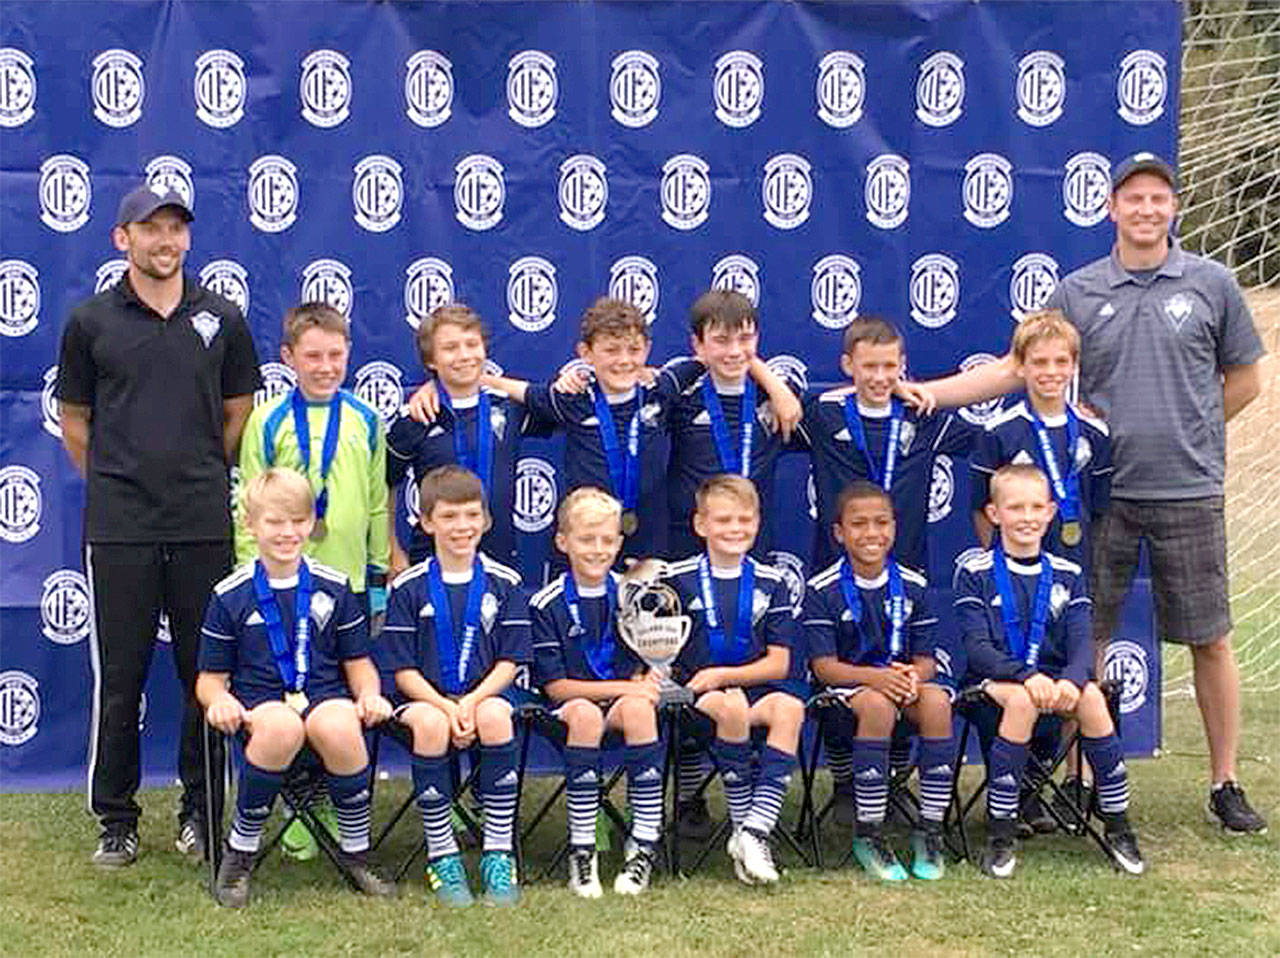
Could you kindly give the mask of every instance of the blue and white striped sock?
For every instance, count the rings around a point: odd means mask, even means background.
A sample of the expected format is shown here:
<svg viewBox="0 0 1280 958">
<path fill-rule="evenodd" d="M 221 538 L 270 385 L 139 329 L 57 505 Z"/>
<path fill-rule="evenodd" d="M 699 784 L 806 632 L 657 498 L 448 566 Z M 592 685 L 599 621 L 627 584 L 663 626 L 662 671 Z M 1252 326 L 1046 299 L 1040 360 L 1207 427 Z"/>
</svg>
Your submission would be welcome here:
<svg viewBox="0 0 1280 958">
<path fill-rule="evenodd" d="M 567 814 L 570 845 L 576 849 L 595 849 L 596 822 L 600 801 L 599 772 L 599 748 L 566 746 L 564 750 Z"/>
<path fill-rule="evenodd" d="M 1082 737 L 1082 745 L 1088 761 L 1094 772 L 1094 782 L 1100 811 L 1105 814 L 1119 814 L 1127 811 L 1130 798 L 1130 789 L 1126 766 L 1123 759 L 1123 747 L 1116 733 L 1096 738 Z"/>
<path fill-rule="evenodd" d="M 339 831 L 339 844 L 344 852 L 351 854 L 367 851 L 370 843 L 370 812 L 369 771 L 367 766 L 350 775 L 335 775 L 330 773 L 328 777 L 328 789 Z"/>
<path fill-rule="evenodd" d="M 856 816 L 858 824 L 871 825 L 881 825 L 885 819 L 889 790 L 888 768 L 889 760 L 889 742 L 887 738 L 860 738 L 854 739 L 852 755 Z"/>
<path fill-rule="evenodd" d="M 697 793 L 706 774 L 706 757 L 700 750 L 693 748 L 682 748 L 677 771 L 677 793 L 679 801 L 686 801 L 692 799 Z"/>
<path fill-rule="evenodd" d="M 988 782 L 987 805 L 988 817 L 994 819 L 1012 819 L 1018 815 L 1020 790 L 1028 755 L 1027 743 L 1014 743 L 998 735 L 991 746 L 988 768 Z"/>
<path fill-rule="evenodd" d="M 829 735 L 825 745 L 827 765 L 831 773 L 834 787 L 839 790 L 851 790 L 853 779 L 853 751 L 847 740 L 836 742 Z"/>
<path fill-rule="evenodd" d="M 448 756 L 414 756 L 412 761 L 412 772 L 416 801 L 422 820 L 424 839 L 430 860 L 458 853 L 458 849 L 452 823 L 451 810 L 452 805 L 451 796 L 452 788 Z"/>
<path fill-rule="evenodd" d="M 780 750 L 766 744 L 761 752 L 759 772 L 749 812 L 743 822 L 743 827 L 766 837 L 775 827 L 793 774 L 797 763 L 795 755 Z"/>
<path fill-rule="evenodd" d="M 952 736 L 942 738 L 919 738 L 920 815 L 925 822 L 940 823 L 950 802 L 955 758 L 955 746 Z"/>
<path fill-rule="evenodd" d="M 663 751 L 660 741 L 638 745 L 626 745 L 624 759 L 627 770 L 628 800 L 632 816 L 631 836 L 639 843 L 656 844 L 660 837 L 662 815 Z"/>
<path fill-rule="evenodd" d="M 228 843 L 232 849 L 243 852 L 255 852 L 259 849 L 262 834 L 283 781 L 283 772 L 263 769 L 246 761 L 241 776 L 236 802 L 236 812 Z"/>
<path fill-rule="evenodd" d="M 741 827 L 750 810 L 752 797 L 751 764 L 751 747 L 749 741 L 731 742 L 717 737 L 712 744 L 721 777 L 730 819 L 735 828 Z"/>
<path fill-rule="evenodd" d="M 513 847 L 513 828 L 516 809 L 518 775 L 515 765 L 516 751 L 514 739 L 500 745 L 481 746 L 478 785 L 484 815 L 483 842 L 484 851 L 511 851 Z"/>
</svg>

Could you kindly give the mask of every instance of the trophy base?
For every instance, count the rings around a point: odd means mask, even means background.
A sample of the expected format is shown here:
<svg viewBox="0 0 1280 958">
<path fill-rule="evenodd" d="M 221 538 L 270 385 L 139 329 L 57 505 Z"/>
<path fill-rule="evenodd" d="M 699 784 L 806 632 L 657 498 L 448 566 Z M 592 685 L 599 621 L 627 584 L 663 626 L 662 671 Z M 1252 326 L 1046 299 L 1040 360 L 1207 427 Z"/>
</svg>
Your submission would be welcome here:
<svg viewBox="0 0 1280 958">
<path fill-rule="evenodd" d="M 690 689 L 677 685 L 662 687 L 660 694 L 659 706 L 664 707 L 676 705 L 692 705 L 695 700 L 695 695 Z"/>
</svg>

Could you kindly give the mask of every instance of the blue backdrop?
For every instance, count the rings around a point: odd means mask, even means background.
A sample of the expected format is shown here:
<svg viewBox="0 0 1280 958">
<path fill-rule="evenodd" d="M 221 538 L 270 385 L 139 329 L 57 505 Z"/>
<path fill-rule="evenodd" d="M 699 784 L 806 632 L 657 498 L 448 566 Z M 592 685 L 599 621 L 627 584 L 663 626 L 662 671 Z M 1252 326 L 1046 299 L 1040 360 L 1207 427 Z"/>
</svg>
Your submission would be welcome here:
<svg viewBox="0 0 1280 958">
<path fill-rule="evenodd" d="M 0 15 L 0 565 L 0 768 L 5 789 L 61 786 L 82 781 L 91 685 L 80 542 L 83 487 L 60 447 L 52 390 L 60 328 L 72 304 L 119 278 L 122 263 L 108 241 L 118 197 L 144 175 L 184 191 L 196 212 L 190 270 L 246 308 L 270 391 L 288 385 L 278 359 L 280 315 L 300 299 L 326 298 L 350 313 L 354 342 L 350 384 L 388 415 L 423 377 L 410 329 L 438 303 L 455 298 L 471 303 L 491 323 L 493 360 L 515 375 L 544 378 L 570 356 L 581 310 L 607 289 L 649 312 L 658 358 L 686 352 L 685 309 L 709 285 L 735 287 L 759 302 L 765 355 L 810 389 L 836 383 L 840 329 L 861 311 L 889 315 L 906 331 L 912 374 L 927 377 L 1003 353 L 1015 317 L 1041 303 L 1061 274 L 1107 251 L 1109 163 L 1139 149 L 1175 154 L 1181 12 L 1176 0 L 1160 2 L 803 4 L 793 3 L 5 3 Z M 1111 667 L 1127 681 L 1125 738 L 1131 751 L 1150 752 L 1159 742 L 1158 662 L 1141 602 L 1125 620 L 1126 647 Z M 559 474 L 557 445 L 529 442 L 521 464 L 517 513 L 526 578 L 539 580 Z M 970 546 L 965 462 L 939 461 L 930 499 L 932 581 L 949 585 L 955 554 Z M 149 779 L 172 776 L 176 687 L 163 650 L 148 688 L 144 759 Z M 774 518 L 797 584 L 812 529 L 796 520 L 809 464 L 795 455 L 785 460 Z M 994 402 L 963 413 L 978 422 L 999 408 Z"/>
</svg>

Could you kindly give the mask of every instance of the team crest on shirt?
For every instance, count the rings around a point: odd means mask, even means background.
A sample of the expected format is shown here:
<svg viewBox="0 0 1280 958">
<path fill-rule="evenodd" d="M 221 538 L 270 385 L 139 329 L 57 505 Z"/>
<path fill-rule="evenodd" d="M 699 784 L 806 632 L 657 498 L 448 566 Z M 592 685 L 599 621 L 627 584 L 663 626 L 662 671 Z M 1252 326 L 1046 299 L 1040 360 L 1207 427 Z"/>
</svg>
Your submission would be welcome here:
<svg viewBox="0 0 1280 958">
<path fill-rule="evenodd" d="M 505 197 L 505 185 L 502 166 L 498 161 L 484 154 L 472 154 L 459 161 L 455 169 L 454 198 L 457 218 L 466 228 L 478 231 L 490 229 L 502 220 Z"/>
<path fill-rule="evenodd" d="M 221 328 L 221 319 L 205 309 L 192 316 L 190 320 L 192 327 L 201 338 L 207 350 L 210 346 Z"/>
<path fill-rule="evenodd" d="M 128 127 L 140 119 L 145 93 L 145 83 L 142 71 L 142 61 L 130 51 L 119 49 L 110 49 L 99 54 L 92 63 L 91 91 L 95 117 L 104 124 L 116 128 Z"/>
<path fill-rule="evenodd" d="M 1111 187 L 1110 162 L 1105 156 L 1091 152 L 1083 152 L 1073 155 L 1066 163 L 1063 184 L 1064 216 L 1076 226 L 1089 227 L 1097 224 L 1107 217 Z"/>
<path fill-rule="evenodd" d="M 1012 166 L 1007 159 L 995 153 L 983 153 L 975 156 L 966 163 L 962 190 L 965 219 L 978 228 L 992 228 L 1004 222 L 1009 217 L 1014 189 Z"/>
<path fill-rule="evenodd" d="M 713 267 L 711 285 L 713 289 L 731 291 L 739 293 L 749 300 L 754 308 L 759 306 L 761 289 L 758 266 L 754 260 L 742 254 L 731 254 L 720 259 Z"/>
<path fill-rule="evenodd" d="M 1190 296 L 1179 291 L 1164 302 L 1163 309 L 1164 314 L 1175 332 L 1180 332 L 1186 321 L 1194 313 L 1194 303 Z"/>
<path fill-rule="evenodd" d="M 354 389 L 355 394 L 377 412 L 384 424 L 389 425 L 395 417 L 404 401 L 401 370 L 392 363 L 380 360 L 365 363 L 356 373 Z"/>
<path fill-rule="evenodd" d="M 833 128 L 844 129 L 856 123 L 862 116 L 866 93 L 865 64 L 861 57 L 849 51 L 832 51 L 819 60 L 816 87 L 817 113 L 821 120 Z"/>
<path fill-rule="evenodd" d="M 437 308 L 455 301 L 455 292 L 451 266 L 443 260 L 433 257 L 424 257 L 415 261 L 407 268 L 403 294 L 406 322 L 416 330 L 424 319 Z"/>
<path fill-rule="evenodd" d="M 157 196 L 162 196 L 171 190 L 177 193 L 191 212 L 195 210 L 195 189 L 191 166 L 181 157 L 170 155 L 161 155 L 152 159 L 145 167 L 145 178 L 148 186 Z"/>
<path fill-rule="evenodd" d="M 358 225 L 370 232 L 386 232 L 400 223 L 404 191 L 401 165 L 390 156 L 380 155 L 365 156 L 353 169 L 352 198 L 355 219 Z"/>
<path fill-rule="evenodd" d="M 509 62 L 507 84 L 508 114 L 515 123 L 527 128 L 538 128 L 549 122 L 554 116 L 559 92 L 555 60 L 544 52 L 536 50 L 529 50 L 515 54 Z"/>
<path fill-rule="evenodd" d="M 592 229 L 604 220 L 608 197 L 608 185 L 604 163 L 594 156 L 585 153 L 569 157 L 561 166 L 558 193 L 561 220 L 572 229 L 583 231 Z"/>
<path fill-rule="evenodd" d="M 968 405 L 960 408 L 959 413 L 961 417 L 971 424 L 983 426 L 1000 412 L 1003 406 L 1004 396 L 998 396 L 985 401 Z M 960 370 L 964 372 L 977 366 L 997 361 L 997 357 L 987 353 L 976 353 L 965 358 L 960 364 Z"/>
<path fill-rule="evenodd" d="M 328 624 L 335 610 L 335 601 L 328 593 L 320 590 L 314 590 L 310 613 L 316 624 L 318 631 L 322 631 Z"/>
<path fill-rule="evenodd" d="M 1134 125 L 1148 125 L 1163 116 L 1168 90 L 1165 58 L 1153 50 L 1135 50 L 1121 60 L 1117 85 L 1118 113 L 1127 122 Z"/>
<path fill-rule="evenodd" d="M 97 269 L 95 273 L 95 281 L 94 294 L 100 293 L 117 285 L 128 269 L 128 261 L 123 258 L 106 260 Z"/>
<path fill-rule="evenodd" d="M 1151 676 L 1146 650 L 1138 643 L 1128 640 L 1113 640 L 1107 645 L 1103 666 L 1103 675 L 1106 680 L 1119 684 L 1121 692 L 1120 699 L 1120 714 L 1129 714 L 1139 709 L 1146 703 Z"/>
<path fill-rule="evenodd" d="M 1055 619 L 1059 617 L 1070 601 L 1070 592 L 1067 586 L 1059 582 L 1052 585 L 1050 592 L 1050 604 L 1051 614 Z"/>
<path fill-rule="evenodd" d="M 513 517 L 515 527 L 521 532 L 530 533 L 540 532 L 551 525 L 557 500 L 556 472 L 554 467 L 543 458 L 527 457 L 519 460 L 516 467 L 515 490 Z"/>
<path fill-rule="evenodd" d="M 1044 127 L 1050 125 L 1062 115 L 1066 91 L 1066 80 L 1063 59 L 1055 53 L 1041 50 L 1027 54 L 1019 61 L 1016 81 L 1017 113 L 1024 122 L 1033 127 Z"/>
<path fill-rule="evenodd" d="M 13 128 L 23 125 L 33 116 L 36 97 L 37 83 L 32 59 L 23 51 L 13 48 L 2 48 L 0 52 L 0 128 Z"/>
<path fill-rule="evenodd" d="M 767 613 L 769 609 L 771 601 L 771 596 L 760 589 L 753 589 L 752 616 L 752 620 L 753 626 L 759 624 Z"/>
<path fill-rule="evenodd" d="M 641 128 L 652 122 L 658 114 L 661 97 L 661 82 L 658 60 L 644 50 L 631 50 L 621 53 L 611 63 L 610 95 L 613 118 L 619 123 L 630 128 Z"/>
<path fill-rule="evenodd" d="M 219 259 L 209 263 L 199 272 L 199 281 L 201 285 L 235 304 L 243 315 L 248 317 L 250 296 L 247 272 L 239 263 L 228 259 Z"/>
<path fill-rule="evenodd" d="M 813 191 L 811 167 L 807 160 L 797 154 L 785 153 L 773 157 L 765 164 L 762 185 L 762 194 L 765 220 L 776 228 L 786 230 L 794 229 L 804 224 L 809 217 Z"/>
<path fill-rule="evenodd" d="M 927 522 L 932 523 L 942 522 L 951 512 L 955 488 L 953 462 L 950 456 L 941 453 L 934 460 L 929 488 Z"/>
<path fill-rule="evenodd" d="M 1009 289 L 1012 317 L 1019 322 L 1027 315 L 1043 307 L 1058 284 L 1059 276 L 1058 263 L 1046 253 L 1033 252 L 1022 256 L 1013 265 Z"/>
<path fill-rule="evenodd" d="M 743 128 L 754 123 L 760 114 L 764 93 L 764 81 L 762 61 L 752 53 L 741 49 L 723 55 L 716 61 L 713 88 L 716 116 L 725 125 L 736 128 Z"/>
<path fill-rule="evenodd" d="M 20 543 L 30 540 L 40 531 L 39 521 L 42 514 L 43 503 L 39 476 L 32 470 L 22 465 L 11 465 L 0 468 L 0 539 L 10 543 Z"/>
<path fill-rule="evenodd" d="M 261 388 L 255 391 L 253 401 L 255 408 L 289 392 L 296 386 L 296 374 L 290 367 L 283 363 L 277 362 L 267 362 L 260 365 Z"/>
<path fill-rule="evenodd" d="M 354 289 L 349 268 L 339 260 L 325 258 L 311 262 L 304 268 L 301 283 L 301 302 L 324 302 L 350 319 L 354 301 Z"/>
<path fill-rule="evenodd" d="M 86 577 L 79 570 L 61 569 L 50 574 L 43 582 L 40 607 L 43 634 L 50 641 L 59 645 L 73 645 L 85 639 L 89 634 L 92 614 Z"/>
<path fill-rule="evenodd" d="M 901 423 L 899 435 L 899 450 L 902 457 L 909 455 L 913 441 L 916 435 L 917 429 L 915 423 L 905 418 Z"/>
<path fill-rule="evenodd" d="M 251 223 L 260 231 L 272 233 L 281 232 L 292 226 L 296 219 L 299 199 L 299 187 L 295 165 L 283 157 L 276 155 L 268 155 L 257 158 L 249 169 L 248 196 Z"/>
<path fill-rule="evenodd" d="M 507 287 L 507 300 L 510 322 L 518 328 L 526 332 L 539 332 L 554 324 L 558 296 L 558 287 L 555 267 L 544 258 L 533 256 L 525 256 L 510 265 Z"/>
<path fill-rule="evenodd" d="M 711 183 L 708 164 L 699 157 L 692 154 L 678 154 L 667 160 L 663 167 L 660 192 L 662 207 L 662 218 L 671 227 L 685 231 L 695 229 L 708 218 L 711 199 Z"/>
<path fill-rule="evenodd" d="M 322 49 L 308 54 L 301 63 L 301 73 L 299 86 L 302 116 L 314 126 L 326 129 L 334 127 L 345 121 L 349 115 L 352 96 L 352 86 L 348 58 L 334 50 Z"/>
<path fill-rule="evenodd" d="M 62 431 L 60 425 L 60 406 L 57 395 L 58 366 L 55 364 L 47 369 L 43 376 L 43 385 L 41 395 L 42 424 L 45 431 L 56 439 L 62 439 Z"/>
<path fill-rule="evenodd" d="M 881 154 L 870 161 L 867 167 L 864 188 L 864 196 L 867 220 L 874 226 L 881 229 L 893 229 L 905 222 L 909 215 L 910 187 L 909 164 L 906 159 L 896 154 Z"/>
<path fill-rule="evenodd" d="M 406 63 L 406 74 L 404 89 L 407 117 L 419 127 L 432 128 L 439 126 L 449 119 L 454 97 L 454 83 L 451 63 L 448 58 L 433 50 L 420 50 L 412 55 Z"/>
<path fill-rule="evenodd" d="M 496 438 L 499 442 L 503 441 L 509 421 L 505 407 L 499 404 L 491 405 L 490 416 L 490 427 Z"/>
<path fill-rule="evenodd" d="M 25 261 L 13 259 L 0 262 L 0 335 L 11 337 L 25 336 L 38 326 L 41 294 L 36 268 Z"/>
<path fill-rule="evenodd" d="M 650 324 L 655 320 L 659 298 L 658 270 L 655 264 L 644 256 L 630 255 L 619 259 L 612 264 L 610 271 L 609 296 L 628 302 L 639 310 Z"/>
<path fill-rule="evenodd" d="M 247 84 L 243 60 L 234 52 L 223 49 L 214 49 L 201 54 L 195 61 L 194 91 L 197 117 L 208 126 L 218 129 L 224 129 L 234 125 L 242 118 L 247 91 Z"/>
<path fill-rule="evenodd" d="M 857 318 L 862 289 L 859 264 L 850 257 L 840 254 L 830 254 L 814 264 L 811 285 L 812 318 L 827 329 L 842 329 Z"/>
<path fill-rule="evenodd" d="M 481 625 L 485 633 L 491 633 L 495 625 L 499 611 L 499 603 L 497 597 L 491 592 L 486 591 L 481 602 Z"/>
<path fill-rule="evenodd" d="M 1073 459 L 1077 470 L 1081 470 L 1088 465 L 1092 458 L 1093 454 L 1092 446 L 1089 440 L 1086 436 L 1082 435 L 1078 437 L 1074 452 Z"/>
<path fill-rule="evenodd" d="M 916 114 L 919 120 L 929 126 L 937 128 L 946 126 L 954 122 L 962 114 L 965 92 L 964 65 L 962 60 L 954 54 L 946 51 L 933 54 L 921 64 L 916 85 Z"/>
<path fill-rule="evenodd" d="M 0 744 L 12 747 L 23 745 L 38 733 L 38 723 L 41 712 L 41 702 L 36 679 L 26 672 L 19 670 L 8 670 L 0 674 Z"/>
<path fill-rule="evenodd" d="M 76 156 L 68 154 L 58 154 L 48 158 L 41 164 L 38 188 L 42 222 L 53 231 L 68 233 L 79 229 L 88 221 L 92 196 L 92 187 L 88 165 Z"/>
<path fill-rule="evenodd" d="M 932 329 L 946 325 L 956 316 L 960 294 L 959 266 L 954 260 L 943 254 L 934 253 L 921 256 L 912 265 L 909 289 L 912 318 L 922 326 Z"/>
</svg>

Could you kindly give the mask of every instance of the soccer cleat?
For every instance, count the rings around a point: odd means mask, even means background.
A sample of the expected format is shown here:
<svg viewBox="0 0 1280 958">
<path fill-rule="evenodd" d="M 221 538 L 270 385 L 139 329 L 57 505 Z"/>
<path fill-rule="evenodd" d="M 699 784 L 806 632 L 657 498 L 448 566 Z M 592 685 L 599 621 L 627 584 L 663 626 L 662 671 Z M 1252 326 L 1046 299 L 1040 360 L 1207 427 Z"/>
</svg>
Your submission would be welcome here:
<svg viewBox="0 0 1280 958">
<path fill-rule="evenodd" d="M 138 837 L 135 825 L 127 823 L 107 825 L 101 833 L 98 844 L 91 858 L 93 864 L 102 868 L 119 868 L 131 865 L 138 859 Z"/>
<path fill-rule="evenodd" d="M 614 887 L 615 893 L 625 895 L 638 895 L 647 890 L 650 884 L 654 864 L 653 851 L 645 846 L 636 846 L 626 859 L 623 869 L 615 878 Z"/>
<path fill-rule="evenodd" d="M 913 831 L 911 837 L 912 861 L 910 870 L 912 875 L 918 879 L 930 881 L 941 879 L 945 872 L 945 861 L 943 852 L 941 831 L 936 827 L 927 826 Z"/>
<path fill-rule="evenodd" d="M 223 856 L 217 873 L 214 890 L 214 896 L 219 905 L 230 908 L 243 908 L 248 904 L 250 880 L 255 858 L 254 853 L 237 850 L 229 846 L 224 846 Z"/>
<path fill-rule="evenodd" d="M 1254 834 L 1261 835 L 1267 832 L 1267 821 L 1253 809 L 1239 784 L 1234 781 L 1229 781 L 1211 791 L 1208 804 L 1208 810 L 1211 822 L 1220 825 L 1227 834 Z"/>
<path fill-rule="evenodd" d="M 602 897 L 603 892 L 598 875 L 598 864 L 596 852 L 590 849 L 579 849 L 570 852 L 568 861 L 569 875 L 568 885 L 571 891 L 579 897 L 593 899 Z"/>
<path fill-rule="evenodd" d="M 736 877 L 743 883 L 750 885 L 755 884 L 755 880 L 746 869 L 743 861 L 742 832 L 741 828 L 734 828 L 726 844 L 726 850 L 733 863 Z"/>
<path fill-rule="evenodd" d="M 996 820 L 990 824 L 987 842 L 981 861 L 981 870 L 992 878 L 1006 879 L 1012 877 L 1017 863 L 1017 840 L 1014 832 L 1015 824 L 1010 820 Z"/>
<path fill-rule="evenodd" d="M 507 851 L 489 851 L 482 854 L 480 867 L 484 899 L 486 904 L 498 906 L 508 906 L 516 904 L 519 900 L 520 895 L 514 857 Z"/>
<path fill-rule="evenodd" d="M 474 899 L 470 890 L 464 864 L 459 854 L 450 854 L 429 862 L 425 874 L 425 878 L 428 888 L 434 893 L 436 900 L 448 906 L 460 908 L 471 905 Z"/>
<path fill-rule="evenodd" d="M 676 818 L 677 833 L 679 837 L 693 840 L 704 841 L 712 835 L 713 827 L 707 803 L 705 798 L 693 798 L 680 801 L 677 809 Z"/>
<path fill-rule="evenodd" d="M 853 841 L 853 853 L 856 860 L 866 873 L 882 881 L 891 882 L 907 881 L 907 873 L 880 833 L 856 836 Z"/>
<path fill-rule="evenodd" d="M 396 885 L 382 878 L 368 865 L 366 852 L 350 853 L 342 852 L 341 859 L 353 883 L 361 893 L 374 897 L 393 897 L 396 893 Z"/>
<path fill-rule="evenodd" d="M 833 793 L 830 811 L 833 822 L 838 826 L 844 828 L 852 828 L 856 822 L 856 809 L 854 796 L 852 788 L 852 781 L 847 783 L 837 784 Z"/>
<path fill-rule="evenodd" d="M 1038 793 L 1029 792 L 1024 794 L 1020 805 L 1019 828 L 1019 837 L 1029 837 L 1033 834 L 1049 834 L 1057 830 L 1057 823 L 1048 810 Z M 1030 834 L 1023 831 L 1024 825 Z M 1070 816 L 1067 821 L 1073 820 Z"/>
<path fill-rule="evenodd" d="M 1119 868 L 1131 875 L 1141 875 L 1145 869 L 1145 864 L 1140 853 L 1135 835 L 1123 819 L 1114 825 L 1109 822 L 1105 834 L 1106 843 L 1114 861 Z"/>
<path fill-rule="evenodd" d="M 780 876 L 772 856 L 772 851 L 767 837 L 746 828 L 739 830 L 739 846 L 742 868 L 755 884 L 773 884 L 779 881 Z"/>
<path fill-rule="evenodd" d="M 175 843 L 176 850 L 185 857 L 197 863 L 204 861 L 206 853 L 205 840 L 206 830 L 203 818 L 193 814 L 184 816 L 179 823 L 179 831 Z"/>
</svg>

